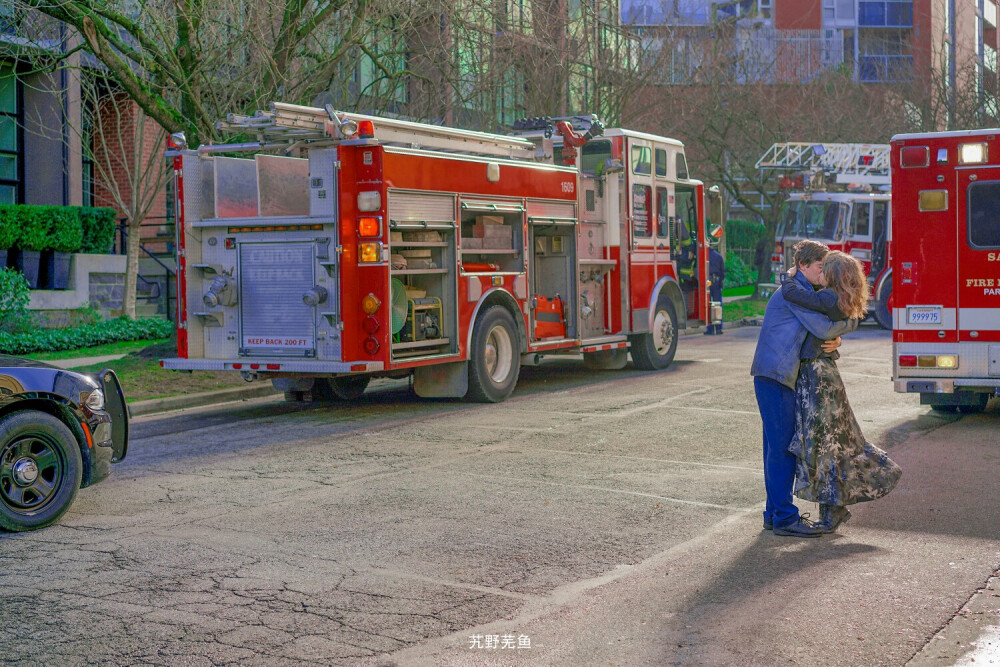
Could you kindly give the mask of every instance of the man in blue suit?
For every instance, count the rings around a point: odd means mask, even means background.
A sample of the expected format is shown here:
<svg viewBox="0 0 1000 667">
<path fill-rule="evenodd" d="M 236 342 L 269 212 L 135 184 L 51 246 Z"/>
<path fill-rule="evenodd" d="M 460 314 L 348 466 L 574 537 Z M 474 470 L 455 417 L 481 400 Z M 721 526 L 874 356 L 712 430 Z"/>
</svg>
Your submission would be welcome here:
<svg viewBox="0 0 1000 667">
<path fill-rule="evenodd" d="M 823 531 L 801 516 L 791 498 L 795 469 L 795 457 L 787 450 L 795 429 L 795 385 L 799 369 L 800 350 L 808 332 L 826 341 L 823 349 L 830 352 L 840 346 L 840 336 L 854 330 L 858 324 L 857 320 L 832 322 L 826 315 L 805 309 L 785 301 L 780 290 L 776 290 L 768 302 L 751 369 L 757 402 L 763 423 L 763 448 L 766 503 L 763 517 L 765 529 L 773 529 L 775 535 L 798 537 L 818 537 Z M 814 288 L 823 285 L 822 260 L 830 250 L 826 245 L 805 239 L 795 245 L 794 262 L 797 270 L 791 278 Z"/>
</svg>

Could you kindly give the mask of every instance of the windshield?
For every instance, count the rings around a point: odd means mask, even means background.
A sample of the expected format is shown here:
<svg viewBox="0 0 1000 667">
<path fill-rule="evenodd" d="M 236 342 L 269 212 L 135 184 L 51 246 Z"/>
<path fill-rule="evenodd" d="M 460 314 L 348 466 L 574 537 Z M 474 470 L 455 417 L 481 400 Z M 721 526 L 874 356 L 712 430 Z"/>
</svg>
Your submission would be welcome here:
<svg viewBox="0 0 1000 667">
<path fill-rule="evenodd" d="M 825 240 L 834 240 L 839 238 L 842 216 L 847 207 L 837 202 L 830 201 L 798 200 L 786 202 L 779 230 L 779 237 L 789 236 Z"/>
</svg>

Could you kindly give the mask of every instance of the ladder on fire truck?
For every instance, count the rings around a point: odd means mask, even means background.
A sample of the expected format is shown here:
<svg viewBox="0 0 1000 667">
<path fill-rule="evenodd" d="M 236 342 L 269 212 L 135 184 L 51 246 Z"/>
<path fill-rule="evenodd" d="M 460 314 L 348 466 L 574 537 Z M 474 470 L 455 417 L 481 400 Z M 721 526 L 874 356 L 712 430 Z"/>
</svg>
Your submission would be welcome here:
<svg viewBox="0 0 1000 667">
<path fill-rule="evenodd" d="M 886 185 L 890 183 L 890 146 L 885 144 L 783 142 L 773 144 L 756 163 L 756 169 L 774 169 L 819 172 L 836 177 L 836 182 L 842 184 Z"/>
<path fill-rule="evenodd" d="M 298 143 L 313 144 L 363 138 L 358 131 L 364 121 L 372 123 L 378 143 L 421 149 L 521 160 L 534 160 L 536 151 L 535 143 L 523 138 L 447 127 L 392 118 L 337 111 L 330 106 L 320 108 L 272 102 L 268 111 L 259 110 L 253 115 L 228 114 L 227 119 L 216 124 L 220 131 L 236 133 L 255 133 L 259 148 L 278 148 Z M 226 150 L 228 145 L 219 145 L 217 150 Z"/>
</svg>

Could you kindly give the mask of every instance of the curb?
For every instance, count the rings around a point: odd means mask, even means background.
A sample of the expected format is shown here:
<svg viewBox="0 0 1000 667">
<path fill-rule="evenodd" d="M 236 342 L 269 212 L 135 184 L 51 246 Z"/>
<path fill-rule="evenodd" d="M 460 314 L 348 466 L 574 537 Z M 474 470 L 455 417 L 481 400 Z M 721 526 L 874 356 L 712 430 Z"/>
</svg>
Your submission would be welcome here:
<svg viewBox="0 0 1000 667">
<path fill-rule="evenodd" d="M 243 388 L 227 389 L 193 394 L 140 401 L 129 404 L 130 417 L 141 416 L 194 407 L 200 407 L 233 401 L 240 401 L 274 395 L 278 393 L 269 382 Z"/>
</svg>

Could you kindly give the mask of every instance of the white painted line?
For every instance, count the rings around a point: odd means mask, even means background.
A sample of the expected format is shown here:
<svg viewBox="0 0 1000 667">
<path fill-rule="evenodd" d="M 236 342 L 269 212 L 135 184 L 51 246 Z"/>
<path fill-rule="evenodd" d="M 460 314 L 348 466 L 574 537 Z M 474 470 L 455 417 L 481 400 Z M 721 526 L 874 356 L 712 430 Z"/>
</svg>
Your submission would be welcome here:
<svg viewBox="0 0 1000 667">
<path fill-rule="evenodd" d="M 530 484 L 539 484 L 559 487 L 591 490 L 640 497 L 681 504 L 731 511 L 737 511 L 743 508 L 668 497 L 645 493 L 608 488 L 589 485 L 569 484 L 503 476 L 502 480 Z M 460 475 L 496 480 L 496 475 L 484 475 L 466 472 L 456 472 Z"/>
</svg>

